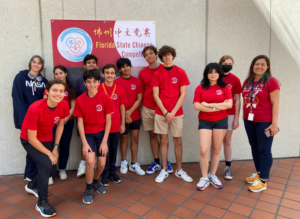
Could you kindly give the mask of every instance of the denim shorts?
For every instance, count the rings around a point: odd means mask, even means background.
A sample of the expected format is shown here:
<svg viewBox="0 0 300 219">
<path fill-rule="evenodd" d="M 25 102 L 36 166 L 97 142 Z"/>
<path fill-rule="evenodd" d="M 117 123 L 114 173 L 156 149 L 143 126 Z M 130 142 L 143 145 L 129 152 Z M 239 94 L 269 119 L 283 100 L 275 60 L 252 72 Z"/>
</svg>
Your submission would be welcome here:
<svg viewBox="0 0 300 219">
<path fill-rule="evenodd" d="M 202 120 L 199 120 L 198 130 L 203 129 L 207 129 L 211 130 L 216 129 L 226 129 L 227 131 L 228 127 L 228 117 L 226 117 L 226 118 L 219 121 L 213 122 L 206 121 Z"/>
</svg>

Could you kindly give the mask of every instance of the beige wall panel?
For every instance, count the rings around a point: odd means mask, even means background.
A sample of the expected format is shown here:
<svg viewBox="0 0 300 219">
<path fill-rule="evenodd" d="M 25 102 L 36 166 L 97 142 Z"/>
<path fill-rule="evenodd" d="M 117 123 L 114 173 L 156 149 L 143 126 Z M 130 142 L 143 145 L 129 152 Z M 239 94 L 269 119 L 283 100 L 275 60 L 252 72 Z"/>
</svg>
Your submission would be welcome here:
<svg viewBox="0 0 300 219">
<path fill-rule="evenodd" d="M 0 175 L 5 174 L 10 174 L 23 173 L 25 166 L 25 151 L 20 142 L 20 131 L 15 129 L 13 119 L 13 110 L 11 93 L 12 89 L 12 85 L 15 75 L 21 70 L 27 69 L 28 64 L 27 61 L 35 54 L 42 54 L 40 27 L 39 6 L 39 1 L 33 0 L 24 1 L 22 0 L 9 1 L 1 0 L 0 15 L 1 13 L 0 24 L 1 33 L 0 36 L 0 64 L 1 68 L 6 70 L 1 72 L 0 83 L 2 90 L 0 97 L 0 113 L 1 117 L 0 134 L 0 161 Z"/>
</svg>

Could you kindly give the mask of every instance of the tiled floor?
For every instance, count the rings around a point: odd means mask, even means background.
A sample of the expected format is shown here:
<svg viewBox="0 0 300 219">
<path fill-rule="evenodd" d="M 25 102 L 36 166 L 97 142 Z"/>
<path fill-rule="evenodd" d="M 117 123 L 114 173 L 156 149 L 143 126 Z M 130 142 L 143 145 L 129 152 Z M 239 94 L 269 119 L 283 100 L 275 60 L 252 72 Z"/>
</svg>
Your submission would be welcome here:
<svg viewBox="0 0 300 219">
<path fill-rule="evenodd" d="M 160 219 L 167 218 L 171 219 L 182 218 L 222 218 L 226 219 L 247 218 L 257 218 L 261 219 L 276 218 L 300 218 L 300 157 L 290 159 L 275 159 L 273 165 L 267 191 L 260 193 L 253 193 L 247 190 L 248 185 L 244 181 L 245 177 L 251 175 L 254 168 L 252 161 L 236 161 L 231 165 L 234 175 L 233 179 L 228 181 L 223 178 L 224 168 L 224 163 L 221 163 L 217 174 L 224 184 L 224 188 L 219 190 L 211 186 L 202 192 L 195 189 L 201 175 L 198 163 L 184 164 L 185 171 L 194 178 L 194 183 L 187 183 L 171 174 L 164 183 L 156 183 L 153 178 L 157 175 L 138 176 L 132 172 L 122 176 L 122 182 L 118 184 L 110 183 L 106 194 L 102 195 L 94 192 L 94 201 L 92 205 L 83 205 L 82 199 L 85 188 L 85 179 L 76 177 L 76 171 L 68 171 L 68 180 L 60 181 L 56 176 L 55 184 L 49 187 L 49 201 L 59 213 L 55 218 L 93 218 L 97 219 L 110 218 L 133 219 L 137 218 Z M 0 218 L 41 218 L 35 208 L 36 198 L 32 195 L 26 193 L 24 189 L 25 183 L 20 174 L 12 176 L 0 176 Z"/>
</svg>

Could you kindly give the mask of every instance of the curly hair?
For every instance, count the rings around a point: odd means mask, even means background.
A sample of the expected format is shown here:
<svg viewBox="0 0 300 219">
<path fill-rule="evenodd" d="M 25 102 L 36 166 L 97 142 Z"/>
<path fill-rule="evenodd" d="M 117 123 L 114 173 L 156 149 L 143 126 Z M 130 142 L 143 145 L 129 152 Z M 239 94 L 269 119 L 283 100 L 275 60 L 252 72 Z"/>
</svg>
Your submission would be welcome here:
<svg viewBox="0 0 300 219">
<path fill-rule="evenodd" d="M 176 55 L 176 50 L 172 47 L 165 45 L 159 49 L 158 55 L 159 59 L 163 62 L 163 56 L 170 54 L 173 56 L 173 60 L 175 59 Z"/>
<path fill-rule="evenodd" d="M 151 50 L 153 51 L 156 56 L 158 53 L 157 48 L 155 46 L 152 45 L 144 47 L 143 51 L 142 52 L 142 53 L 145 59 L 145 52 L 150 49 Z"/>
</svg>

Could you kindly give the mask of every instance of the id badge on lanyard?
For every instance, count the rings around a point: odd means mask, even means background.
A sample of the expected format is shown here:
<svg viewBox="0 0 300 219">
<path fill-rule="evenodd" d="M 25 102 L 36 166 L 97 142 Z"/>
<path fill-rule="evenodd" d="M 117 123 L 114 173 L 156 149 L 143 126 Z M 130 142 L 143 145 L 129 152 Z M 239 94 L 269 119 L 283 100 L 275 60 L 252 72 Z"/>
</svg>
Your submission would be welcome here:
<svg viewBox="0 0 300 219">
<path fill-rule="evenodd" d="M 253 98 L 253 94 L 256 87 L 258 86 L 262 79 L 259 80 L 255 86 L 254 85 L 254 78 L 252 84 L 252 85 L 250 93 L 250 113 L 248 115 L 248 119 L 249 121 L 253 121 L 254 119 L 254 114 L 252 112 Z"/>
</svg>

